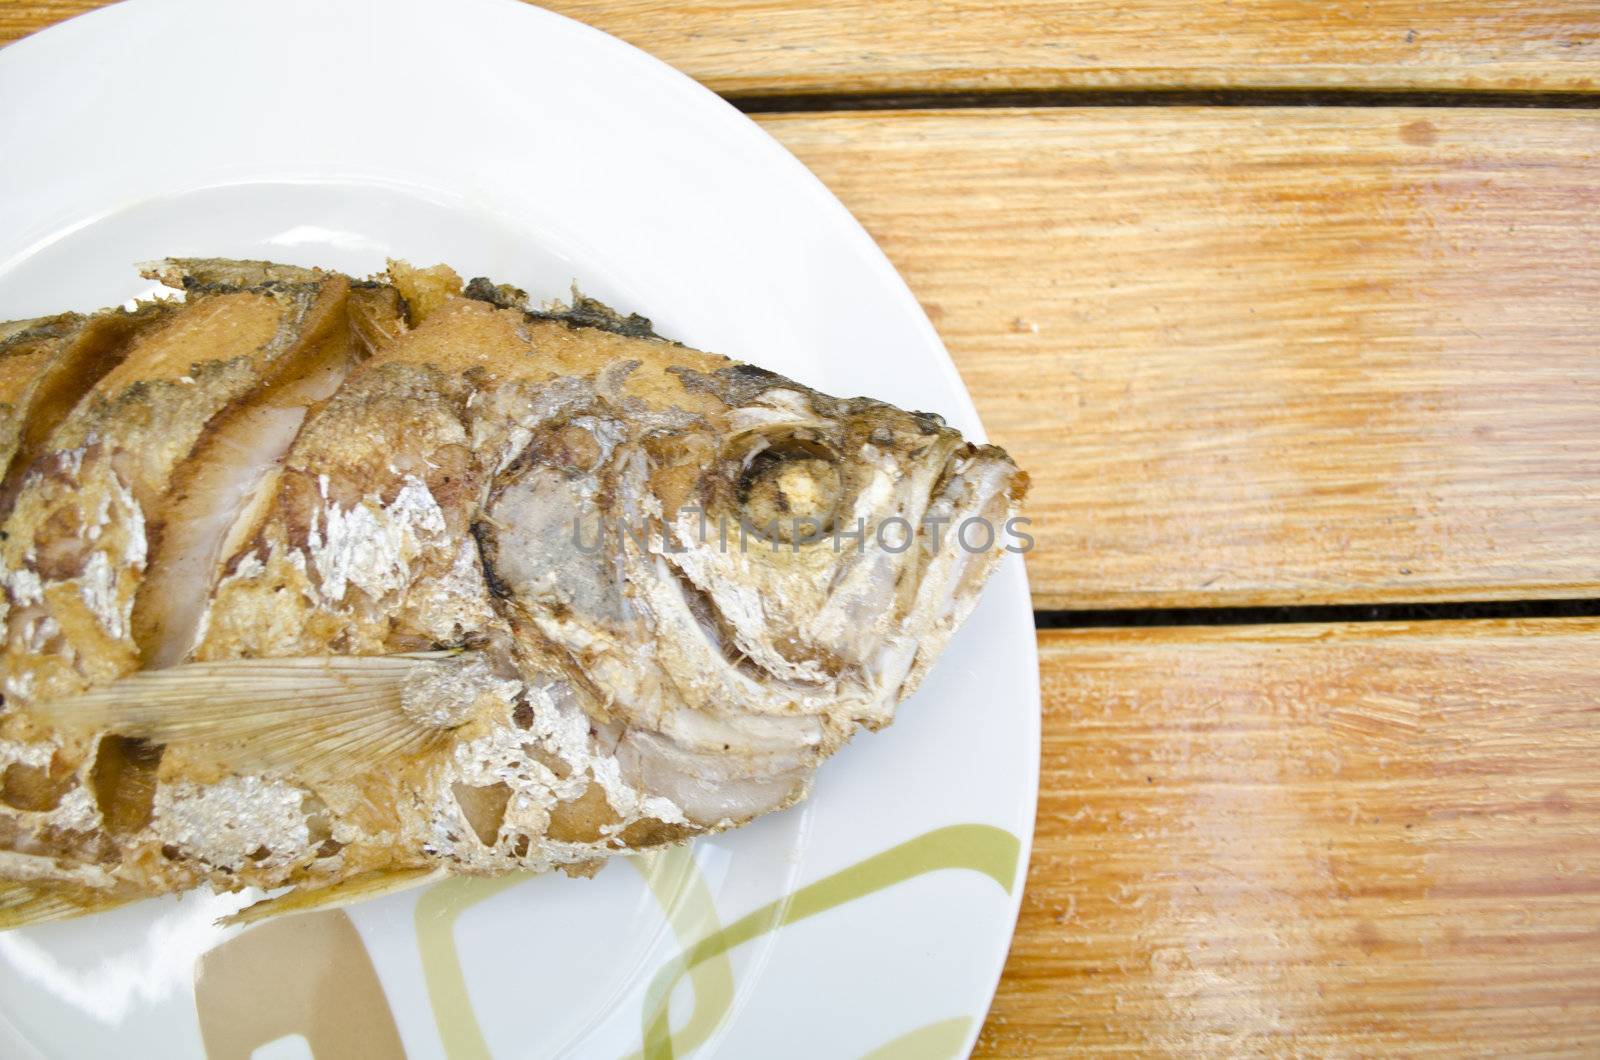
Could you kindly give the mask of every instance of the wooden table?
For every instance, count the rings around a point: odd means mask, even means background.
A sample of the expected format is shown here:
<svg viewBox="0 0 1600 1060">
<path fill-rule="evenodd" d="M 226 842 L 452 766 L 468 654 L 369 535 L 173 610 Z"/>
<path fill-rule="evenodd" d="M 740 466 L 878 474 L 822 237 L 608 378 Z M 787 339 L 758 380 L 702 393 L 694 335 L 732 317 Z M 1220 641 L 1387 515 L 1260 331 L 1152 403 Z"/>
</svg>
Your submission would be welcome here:
<svg viewBox="0 0 1600 1060">
<path fill-rule="evenodd" d="M 1600 403 L 1600 5 L 1593 0 L 1128 0 L 956 0 L 931 6 L 902 0 L 563 0 L 552 5 L 658 54 L 741 103 L 829 184 L 887 250 L 942 333 L 992 433 L 1032 473 L 1039 548 L 1030 558 L 1044 686 L 1043 770 L 1035 851 L 1016 941 L 978 1052 L 1315 1053 L 1600 1051 Z M 97 5 L 85 0 L 0 5 L 0 42 Z"/>
</svg>

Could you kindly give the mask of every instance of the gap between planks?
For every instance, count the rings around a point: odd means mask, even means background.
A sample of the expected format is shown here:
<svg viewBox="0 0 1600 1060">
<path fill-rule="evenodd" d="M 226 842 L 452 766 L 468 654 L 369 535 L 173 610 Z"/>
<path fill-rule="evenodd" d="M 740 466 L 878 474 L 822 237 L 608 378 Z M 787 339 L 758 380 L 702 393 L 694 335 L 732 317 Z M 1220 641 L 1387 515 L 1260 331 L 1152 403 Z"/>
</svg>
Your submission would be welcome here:
<svg viewBox="0 0 1600 1060">
<path fill-rule="evenodd" d="M 1325 107 L 1531 109 L 1600 109 L 1600 93 L 1486 90 L 1428 91 L 1326 87 L 1318 88 L 1171 89 L 1105 88 L 1054 90 L 962 92 L 782 94 L 729 94 L 724 98 L 746 114 L 793 114 L 896 110 L 972 110 L 1018 108 L 1189 107 Z"/>
<path fill-rule="evenodd" d="M 1470 620 L 1573 618 L 1600 617 L 1600 598 L 1439 603 L 1335 604 L 1264 607 L 1129 608 L 1070 611 L 1035 611 L 1034 619 L 1037 630 L 1126 628 L 1131 627 L 1262 626 L 1320 623 L 1444 622 Z"/>
</svg>

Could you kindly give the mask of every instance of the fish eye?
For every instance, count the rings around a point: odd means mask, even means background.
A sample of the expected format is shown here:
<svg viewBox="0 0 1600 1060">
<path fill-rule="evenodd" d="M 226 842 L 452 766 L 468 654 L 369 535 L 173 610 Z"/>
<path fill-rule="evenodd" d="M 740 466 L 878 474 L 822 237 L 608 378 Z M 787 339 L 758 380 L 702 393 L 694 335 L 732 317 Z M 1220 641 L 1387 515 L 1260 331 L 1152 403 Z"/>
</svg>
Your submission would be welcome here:
<svg viewBox="0 0 1600 1060">
<path fill-rule="evenodd" d="M 737 480 L 736 494 L 742 517 L 754 528 L 787 544 L 831 533 L 843 487 L 836 454 L 821 440 L 793 434 L 759 438 L 743 457 Z"/>
</svg>

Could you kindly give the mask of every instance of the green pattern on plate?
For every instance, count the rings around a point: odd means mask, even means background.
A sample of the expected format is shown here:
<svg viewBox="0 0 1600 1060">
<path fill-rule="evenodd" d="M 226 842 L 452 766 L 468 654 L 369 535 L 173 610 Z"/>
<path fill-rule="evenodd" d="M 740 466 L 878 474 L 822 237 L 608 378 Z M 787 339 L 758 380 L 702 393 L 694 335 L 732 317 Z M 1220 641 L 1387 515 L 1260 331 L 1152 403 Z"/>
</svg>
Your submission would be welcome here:
<svg viewBox="0 0 1600 1060">
<path fill-rule="evenodd" d="M 680 847 L 630 859 L 643 876 L 685 949 L 657 973 L 647 990 L 643 1012 L 644 1050 L 627 1060 L 664 1060 L 690 1051 L 706 1041 L 725 1020 L 733 1004 L 734 984 L 728 953 L 737 946 L 775 930 L 929 872 L 945 869 L 967 869 L 990 877 L 1009 894 L 1013 889 L 1022 842 L 1013 833 L 990 825 L 964 824 L 936 829 L 854 864 L 754 911 L 725 928 L 719 928 L 714 901 L 693 860 L 691 847 Z M 415 918 L 426 983 L 442 1042 L 452 1060 L 486 1060 L 490 1055 L 471 1003 L 454 938 L 455 921 L 464 910 L 522 881 L 523 875 L 495 879 L 457 878 L 435 885 L 419 898 Z M 870 1055 L 881 1060 L 957 1053 L 971 1026 L 971 1017 L 959 1017 L 927 1025 L 891 1041 Z M 687 974 L 694 988 L 694 1011 L 676 1035 L 670 1030 L 671 993 Z"/>
<path fill-rule="evenodd" d="M 426 985 L 446 1054 L 453 1060 L 492 1060 L 474 1012 L 454 938 L 454 926 L 460 914 L 470 907 L 523 881 L 528 876 L 519 873 L 497 878 L 458 877 L 436 884 L 421 895 L 416 905 L 414 917 Z"/>
<path fill-rule="evenodd" d="M 670 996 L 681 978 L 697 966 L 766 933 L 923 874 L 941 869 L 968 869 L 989 876 L 1010 894 L 1022 843 L 1013 833 L 990 825 L 965 824 L 936 829 L 848 867 L 757 910 L 695 944 L 660 970 L 647 991 L 644 1010 L 644 1054 L 647 1060 L 666 1060 L 699 1043 L 676 1040 L 670 1029 Z M 696 996 L 696 1013 L 690 1023 L 698 1027 L 706 1021 L 699 1009 L 720 1007 L 711 1023 L 714 1027 L 725 1016 L 732 999 L 731 987 L 725 994 L 709 1000 Z"/>
<path fill-rule="evenodd" d="M 629 859 L 644 877 L 672 927 L 680 945 L 687 948 L 697 939 L 713 936 L 721 930 L 714 899 L 694 859 L 692 846 L 682 846 Z M 725 952 L 695 966 L 690 972 L 695 1002 L 689 1021 L 673 1038 L 674 1047 L 681 1052 L 687 1052 L 698 1046 L 715 1031 L 730 1010 L 734 995 L 732 964 Z M 625 1060 L 641 1060 L 644 1052 L 635 1052 Z"/>
<path fill-rule="evenodd" d="M 973 1023 L 972 1018 L 963 1016 L 931 1023 L 894 1039 L 864 1056 L 861 1060 L 928 1060 L 959 1057 Z"/>
</svg>

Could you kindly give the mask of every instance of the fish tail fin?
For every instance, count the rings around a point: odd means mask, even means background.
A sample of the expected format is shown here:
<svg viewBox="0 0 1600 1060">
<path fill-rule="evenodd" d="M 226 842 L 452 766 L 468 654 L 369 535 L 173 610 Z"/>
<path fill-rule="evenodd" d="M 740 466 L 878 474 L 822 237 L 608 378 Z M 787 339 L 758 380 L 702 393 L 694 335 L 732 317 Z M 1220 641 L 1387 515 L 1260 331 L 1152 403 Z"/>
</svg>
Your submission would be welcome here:
<svg viewBox="0 0 1600 1060">
<path fill-rule="evenodd" d="M 48 884 L 25 884 L 9 881 L 0 881 L 0 932 L 39 923 L 72 918 L 123 904 L 127 899 L 85 895 L 74 891 L 69 893 Z"/>
</svg>

